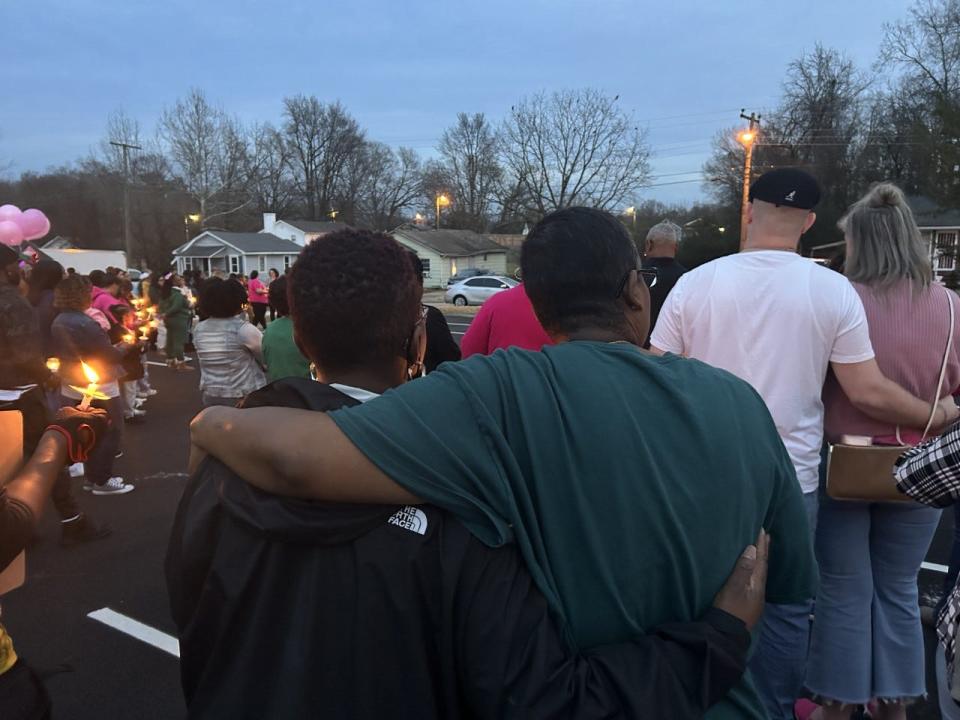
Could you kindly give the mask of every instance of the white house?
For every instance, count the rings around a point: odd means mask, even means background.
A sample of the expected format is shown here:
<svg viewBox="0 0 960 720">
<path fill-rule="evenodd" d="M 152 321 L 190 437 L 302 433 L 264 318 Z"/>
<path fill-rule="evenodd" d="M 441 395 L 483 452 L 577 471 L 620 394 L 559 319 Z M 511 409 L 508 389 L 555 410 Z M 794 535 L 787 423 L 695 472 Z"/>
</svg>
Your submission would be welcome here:
<svg viewBox="0 0 960 720">
<path fill-rule="evenodd" d="M 249 274 L 253 269 L 263 273 L 272 268 L 283 274 L 295 261 L 302 247 L 292 241 L 272 234 L 260 232 L 243 233 L 207 230 L 173 251 L 176 271 L 181 274 L 186 270 L 199 270 L 209 274 L 218 271 L 225 273 Z"/>
<path fill-rule="evenodd" d="M 422 262 L 424 270 L 424 286 L 429 287 L 445 287 L 449 278 L 464 269 L 477 268 L 487 270 L 492 274 L 505 275 L 507 270 L 507 250 L 489 238 L 470 230 L 430 229 L 407 224 L 397 228 L 390 233 L 397 241 L 415 252 Z"/>
<path fill-rule="evenodd" d="M 929 197 L 916 196 L 908 199 L 921 233 L 928 246 L 935 275 L 939 280 L 958 269 L 958 252 L 960 252 L 960 210 L 945 210 Z"/>
<path fill-rule="evenodd" d="M 351 227 L 342 222 L 326 221 L 294 220 L 277 220 L 275 213 L 263 213 L 263 229 L 259 232 L 272 234 L 278 237 L 288 239 L 301 247 L 331 232 Z"/>
</svg>

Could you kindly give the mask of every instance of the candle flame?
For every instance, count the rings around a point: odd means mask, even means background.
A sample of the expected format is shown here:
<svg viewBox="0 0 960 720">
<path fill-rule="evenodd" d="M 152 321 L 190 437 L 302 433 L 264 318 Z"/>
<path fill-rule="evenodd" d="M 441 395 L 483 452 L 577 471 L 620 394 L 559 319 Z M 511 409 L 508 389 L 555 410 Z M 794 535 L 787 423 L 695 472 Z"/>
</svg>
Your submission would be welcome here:
<svg viewBox="0 0 960 720">
<path fill-rule="evenodd" d="M 59 371 L 60 365 L 60 359 L 56 357 L 51 357 L 46 359 L 46 366 L 50 371 L 55 373 Z"/>
<path fill-rule="evenodd" d="M 94 385 L 99 382 L 99 377 L 95 370 L 84 362 L 81 360 L 81 366 L 84 373 L 89 383 Z"/>
</svg>

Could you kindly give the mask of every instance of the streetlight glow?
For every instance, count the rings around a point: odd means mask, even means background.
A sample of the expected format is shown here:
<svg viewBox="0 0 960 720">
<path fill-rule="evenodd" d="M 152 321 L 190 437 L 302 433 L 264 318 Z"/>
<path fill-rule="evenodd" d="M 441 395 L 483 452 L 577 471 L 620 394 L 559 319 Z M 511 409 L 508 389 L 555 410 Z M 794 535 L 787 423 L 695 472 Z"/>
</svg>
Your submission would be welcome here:
<svg viewBox="0 0 960 720">
<path fill-rule="evenodd" d="M 738 135 L 738 139 L 742 144 L 747 145 L 751 144 L 754 140 L 757 134 L 753 131 L 748 130 L 742 132 Z"/>
</svg>

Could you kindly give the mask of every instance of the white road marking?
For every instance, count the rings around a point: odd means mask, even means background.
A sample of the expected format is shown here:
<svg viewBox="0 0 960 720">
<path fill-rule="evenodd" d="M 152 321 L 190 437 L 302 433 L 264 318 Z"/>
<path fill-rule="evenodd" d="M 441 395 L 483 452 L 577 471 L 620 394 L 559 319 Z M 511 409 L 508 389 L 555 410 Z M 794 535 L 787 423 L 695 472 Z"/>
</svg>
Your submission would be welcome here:
<svg viewBox="0 0 960 720">
<path fill-rule="evenodd" d="M 469 327 L 471 323 L 461 323 L 451 322 L 447 324 L 452 327 L 456 326 L 457 327 Z"/>
<path fill-rule="evenodd" d="M 453 332 L 452 330 L 451 334 L 455 336 L 461 336 L 465 335 L 465 332 Z"/>
<path fill-rule="evenodd" d="M 949 568 L 945 565 L 927 562 L 921 562 L 921 568 L 923 569 L 945 574 L 947 573 Z"/>
<path fill-rule="evenodd" d="M 181 657 L 178 639 L 159 630 L 108 608 L 103 608 L 87 614 L 87 617 L 102 623 L 136 639 L 153 646 L 177 658 Z"/>
<path fill-rule="evenodd" d="M 164 367 L 168 367 L 166 363 L 162 362 L 152 361 L 147 360 L 149 361 L 145 361 L 145 364 L 153 366 Z M 184 361 L 188 363 L 193 360 L 187 356 Z"/>
</svg>

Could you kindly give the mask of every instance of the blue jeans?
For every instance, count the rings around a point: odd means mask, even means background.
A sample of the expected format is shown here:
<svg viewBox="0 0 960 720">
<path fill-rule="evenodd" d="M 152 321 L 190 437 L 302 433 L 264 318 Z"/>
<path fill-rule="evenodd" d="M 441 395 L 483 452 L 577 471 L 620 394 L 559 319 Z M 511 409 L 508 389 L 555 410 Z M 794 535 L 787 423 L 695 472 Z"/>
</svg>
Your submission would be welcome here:
<svg viewBox="0 0 960 720">
<path fill-rule="evenodd" d="M 110 420 L 110 426 L 105 435 L 98 443 L 96 447 L 85 464 L 85 477 L 87 481 L 95 485 L 103 485 L 112 477 L 115 455 L 121 449 L 124 426 L 123 400 L 119 397 L 102 400 L 95 400 L 91 403 L 92 407 L 106 410 Z M 78 401 L 61 395 L 60 399 L 61 407 L 77 407 Z"/>
<path fill-rule="evenodd" d="M 801 694 L 804 682 L 810 630 L 810 616 L 813 606 L 812 600 L 796 604 L 768 604 L 765 609 L 749 667 L 769 720 L 794 720 L 794 703 Z M 814 491 L 803 495 L 812 543 L 818 522 L 818 492 Z"/>
<path fill-rule="evenodd" d="M 821 500 L 820 521 L 815 544 L 820 572 L 820 580 L 806 686 L 816 696 L 846 704 L 863 704 L 872 699 L 907 700 L 925 695 L 924 649 L 918 602 L 917 575 L 939 522 L 941 511 L 911 503 L 866 503 L 837 501 L 825 496 Z"/>
</svg>

